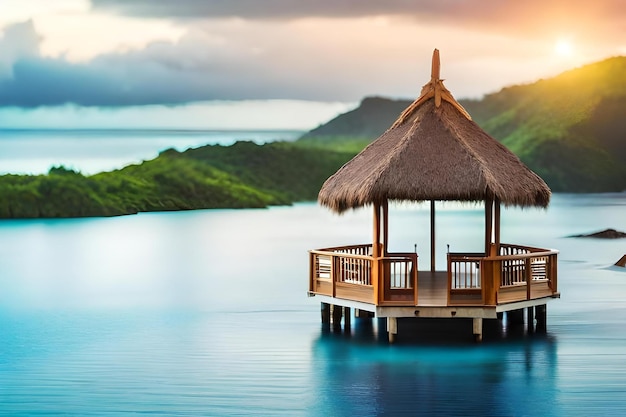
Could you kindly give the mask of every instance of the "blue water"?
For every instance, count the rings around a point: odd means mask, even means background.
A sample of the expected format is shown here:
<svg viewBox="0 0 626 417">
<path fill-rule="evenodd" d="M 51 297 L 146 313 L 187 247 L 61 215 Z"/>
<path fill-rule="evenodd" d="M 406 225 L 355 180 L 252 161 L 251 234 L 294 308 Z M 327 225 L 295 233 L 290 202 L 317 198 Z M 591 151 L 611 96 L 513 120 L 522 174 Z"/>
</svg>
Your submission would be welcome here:
<svg viewBox="0 0 626 417">
<path fill-rule="evenodd" d="M 239 131 L 227 130 L 65 130 L 27 130 L 23 129 L 9 130 L 0 129 L 0 173 L 37 174 L 48 172 L 50 167 L 61 165 L 89 174 L 121 168 L 126 165 L 155 158 L 161 150 L 172 148 L 183 151 L 189 148 L 209 144 L 231 145 L 238 140 L 248 140 L 259 144 L 279 140 L 293 140 L 300 136 L 303 132 L 284 130 Z"/>
<path fill-rule="evenodd" d="M 325 328 L 320 324 L 318 300 L 306 297 L 309 249 L 344 243 L 366 243 L 371 237 L 371 215 L 368 209 L 337 216 L 312 203 L 261 210 L 217 210 L 143 214 L 118 218 L 10 221 L 0 221 L 0 415 L 28 415 L 333 416 L 465 415 L 476 416 L 626 416 L 626 270 L 610 266 L 626 252 L 625 240 L 572 239 L 564 236 L 612 227 L 626 231 L 626 194 L 555 195 L 549 210 L 503 210 L 503 241 L 560 249 L 559 284 L 563 297 L 548 304 L 548 333 L 529 335 L 521 328 L 504 328 L 497 323 L 485 326 L 485 343 L 473 344 L 470 324 L 458 319 L 413 324 L 401 323 L 397 345 L 389 345 L 381 322 L 354 319 L 348 329 Z M 437 262 L 443 264 L 447 244 L 459 252 L 482 246 L 482 210 L 478 207 L 443 203 L 438 206 Z M 410 252 L 416 243 L 421 259 L 429 259 L 428 206 L 403 206 L 390 209 L 390 248 Z"/>
</svg>

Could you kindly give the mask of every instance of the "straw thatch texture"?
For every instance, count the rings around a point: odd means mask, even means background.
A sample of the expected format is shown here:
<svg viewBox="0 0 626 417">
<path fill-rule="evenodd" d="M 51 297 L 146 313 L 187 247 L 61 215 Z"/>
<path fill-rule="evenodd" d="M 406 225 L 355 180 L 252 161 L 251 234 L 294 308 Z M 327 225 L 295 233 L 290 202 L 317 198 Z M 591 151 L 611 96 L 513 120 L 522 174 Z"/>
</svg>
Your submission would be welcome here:
<svg viewBox="0 0 626 417">
<path fill-rule="evenodd" d="M 487 198 L 496 198 L 506 205 L 547 207 L 550 197 L 550 190 L 543 180 L 522 163 L 511 151 L 491 137 L 448 100 L 441 100 L 436 107 L 435 97 L 420 101 L 421 97 L 406 110 L 392 127 L 341 168 L 325 182 L 319 194 L 319 202 L 338 212 L 353 208 L 392 200 L 411 201 L 438 200 L 469 201 L 483 201 Z"/>
</svg>

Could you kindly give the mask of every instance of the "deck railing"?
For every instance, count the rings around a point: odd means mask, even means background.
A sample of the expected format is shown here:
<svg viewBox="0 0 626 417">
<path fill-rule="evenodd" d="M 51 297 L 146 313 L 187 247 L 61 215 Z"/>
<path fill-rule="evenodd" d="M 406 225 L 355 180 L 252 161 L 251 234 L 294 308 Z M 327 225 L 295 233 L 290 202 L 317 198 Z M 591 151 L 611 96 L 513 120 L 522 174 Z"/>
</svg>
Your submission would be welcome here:
<svg viewBox="0 0 626 417">
<path fill-rule="evenodd" d="M 380 304 L 409 301 L 414 304 L 417 296 L 417 255 L 413 253 L 389 253 L 382 257 L 376 258 L 372 256 L 372 245 L 354 245 L 314 250 L 310 251 L 310 291 L 314 293 L 328 295 L 376 304 Z M 378 283 L 375 279 L 374 274 L 380 278 Z"/>
<path fill-rule="evenodd" d="M 484 253 L 448 253 L 448 304 L 482 304 L 484 299 L 482 284 L 484 279 L 482 263 L 484 258 Z"/>
<path fill-rule="evenodd" d="M 418 277 L 417 268 L 418 266 L 416 253 L 391 253 L 380 259 L 380 272 L 382 276 L 383 287 L 381 304 L 406 304 L 415 305 L 417 302 L 418 290 L 417 281 Z"/>
<path fill-rule="evenodd" d="M 480 264 L 484 257 L 484 253 L 450 253 L 448 259 L 448 273 L 450 278 L 451 284 L 450 288 L 454 290 L 461 289 L 481 289 L 481 271 Z"/>
<path fill-rule="evenodd" d="M 448 253 L 448 266 L 447 305 L 496 305 L 540 298 L 558 296 L 557 277 L 557 251 L 517 245 L 501 244 L 499 254 L 490 256 L 480 253 Z M 372 245 L 365 244 L 330 248 L 310 251 L 310 273 L 309 292 L 378 305 L 417 305 L 418 293 L 417 253 L 388 253 L 380 257 L 372 257 Z"/>
<path fill-rule="evenodd" d="M 500 304 L 510 302 L 527 300 L 554 295 L 558 293 L 557 270 L 557 259 L 558 251 L 518 245 L 501 244 L 499 256 L 486 258 L 485 262 L 492 262 L 494 271 L 493 278 L 493 287 L 497 289 L 495 295 L 491 301 Z"/>
<path fill-rule="evenodd" d="M 482 253 L 449 253 L 448 258 L 448 304 L 474 304 L 493 305 L 557 295 L 557 251 L 525 246 L 506 244 L 501 244 L 498 256 L 486 256 Z"/>
</svg>

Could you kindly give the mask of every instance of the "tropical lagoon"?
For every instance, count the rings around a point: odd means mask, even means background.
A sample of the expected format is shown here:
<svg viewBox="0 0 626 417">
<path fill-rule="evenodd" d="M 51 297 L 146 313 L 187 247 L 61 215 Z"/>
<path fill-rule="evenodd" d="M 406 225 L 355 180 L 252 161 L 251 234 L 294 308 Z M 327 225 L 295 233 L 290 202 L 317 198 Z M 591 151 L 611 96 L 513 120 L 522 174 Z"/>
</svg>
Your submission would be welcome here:
<svg viewBox="0 0 626 417">
<path fill-rule="evenodd" d="M 384 324 L 376 319 L 353 319 L 348 329 L 322 326 L 319 301 L 307 297 L 308 248 L 371 241 L 371 210 L 359 210 L 338 216 L 313 203 L 253 210 L 208 210 L 143 214 L 111 218 L 0 221 L 0 415 L 265 415 L 305 416 L 448 415 L 515 416 L 625 415 L 626 411 L 626 270 L 611 265 L 625 253 L 624 241 L 566 237 L 611 227 L 626 229 L 626 194 L 554 195 L 549 210 L 507 209 L 502 212 L 502 240 L 559 249 L 559 287 L 563 298 L 548 303 L 548 333 L 528 335 L 523 328 L 507 328 L 505 323 L 492 325 L 482 344 L 474 344 L 466 323 L 458 322 L 458 330 L 453 337 L 441 330 L 456 326 L 455 320 L 436 321 L 402 333 L 395 345 L 388 344 Z M 483 214 L 481 206 L 437 203 L 437 251 L 445 254 L 447 243 L 455 250 L 473 250 L 481 246 Z M 390 208 L 390 249 L 417 252 L 421 259 L 429 259 L 428 206 L 400 205 Z M 445 255 L 436 260 L 444 266 Z"/>
</svg>

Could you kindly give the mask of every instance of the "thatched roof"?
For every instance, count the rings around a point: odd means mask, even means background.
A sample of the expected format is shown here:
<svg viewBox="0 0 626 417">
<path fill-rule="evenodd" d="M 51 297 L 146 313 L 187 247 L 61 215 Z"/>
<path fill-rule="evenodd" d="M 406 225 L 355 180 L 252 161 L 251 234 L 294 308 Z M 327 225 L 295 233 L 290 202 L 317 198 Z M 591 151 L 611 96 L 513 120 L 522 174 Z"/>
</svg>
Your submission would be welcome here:
<svg viewBox="0 0 626 417">
<path fill-rule="evenodd" d="M 496 198 L 506 205 L 547 207 L 551 192 L 543 180 L 522 163 L 512 152 L 481 129 L 447 90 L 439 78 L 439 54 L 435 49 L 431 81 L 423 87 L 421 96 L 406 109 L 389 129 L 341 168 L 325 182 L 319 194 L 319 202 L 338 212 L 367 205 L 391 200 L 410 201 L 439 200 L 464 201 L 483 201 L 487 198 Z"/>
</svg>

